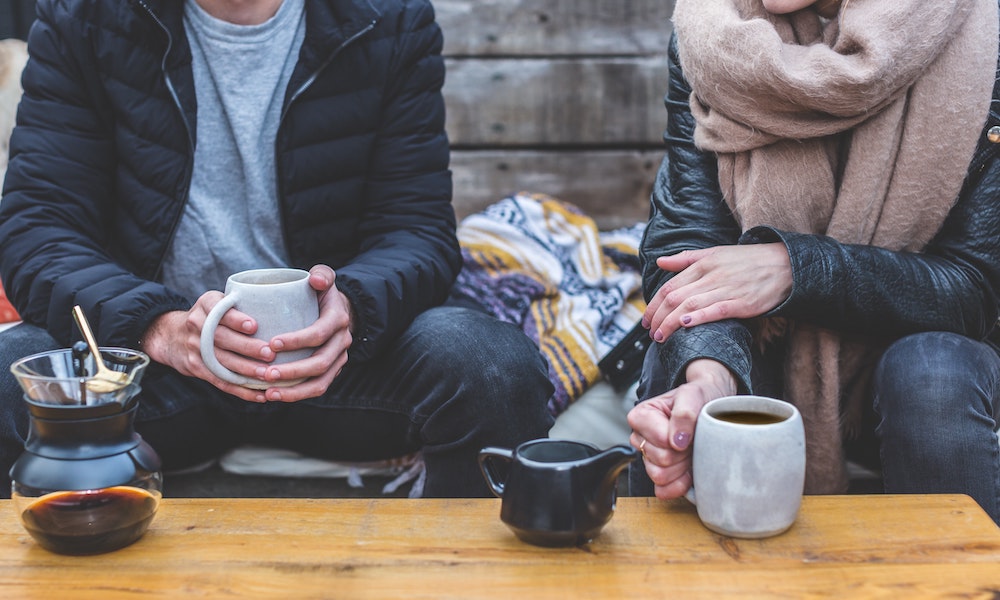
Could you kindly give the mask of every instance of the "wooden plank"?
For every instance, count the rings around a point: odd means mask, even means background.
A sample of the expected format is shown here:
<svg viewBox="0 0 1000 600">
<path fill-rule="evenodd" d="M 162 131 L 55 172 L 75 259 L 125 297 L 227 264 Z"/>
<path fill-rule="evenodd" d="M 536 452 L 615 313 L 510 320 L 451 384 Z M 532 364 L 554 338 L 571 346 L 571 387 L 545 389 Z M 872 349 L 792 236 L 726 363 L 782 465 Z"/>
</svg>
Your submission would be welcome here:
<svg viewBox="0 0 1000 600">
<path fill-rule="evenodd" d="M 665 54 L 672 25 L 669 19 L 673 9 L 673 0 L 434 0 L 437 17 L 445 35 L 444 54 L 461 56 L 478 55 L 510 56 L 525 55 L 596 55 L 625 56 Z"/>
<path fill-rule="evenodd" d="M 761 540 L 742 540 L 716 535 L 700 525 L 694 507 L 684 500 L 660 501 L 653 498 L 620 498 L 613 518 L 592 542 L 579 546 L 544 548 L 522 543 L 500 522 L 500 499 L 364 499 L 342 500 L 268 499 L 167 499 L 143 540 L 113 553 L 87 557 L 60 556 L 41 550 L 19 525 L 10 500 L 0 500 L 0 512 L 11 516 L 0 521 L 0 586 L 7 598 L 172 598 L 176 597 L 249 598 L 617 598 L 688 597 L 851 598 L 995 598 L 1000 591 L 1000 532 L 983 510 L 966 495 L 913 495 L 909 496 L 806 496 L 797 522 L 786 534 Z"/>
<path fill-rule="evenodd" d="M 611 58 L 536 60 L 515 59 L 483 60 L 450 59 L 446 62 L 447 75 L 444 91 L 447 110 L 446 126 L 454 148 L 491 146 L 516 147 L 580 145 L 609 147 L 656 148 L 662 147 L 662 134 L 666 121 L 663 99 L 667 84 L 667 62 L 659 57 Z"/>
<path fill-rule="evenodd" d="M 508 195 L 522 191 L 547 194 L 575 205 L 596 221 L 599 229 L 608 230 L 647 221 L 650 193 L 663 152 L 657 151 L 561 151 L 555 152 L 486 150 L 482 151 L 453 151 L 452 156 L 455 210 L 460 218 L 478 211 Z"/>
<path fill-rule="evenodd" d="M 662 100 L 667 84 L 666 55 L 674 0 L 435 0 L 435 9 L 445 34 L 447 127 L 452 146 L 456 212 L 461 218 L 518 191 L 548 194 L 577 205 L 604 229 L 630 225 L 647 219 L 649 195 L 662 154 L 662 132 L 667 117 Z"/>
</svg>

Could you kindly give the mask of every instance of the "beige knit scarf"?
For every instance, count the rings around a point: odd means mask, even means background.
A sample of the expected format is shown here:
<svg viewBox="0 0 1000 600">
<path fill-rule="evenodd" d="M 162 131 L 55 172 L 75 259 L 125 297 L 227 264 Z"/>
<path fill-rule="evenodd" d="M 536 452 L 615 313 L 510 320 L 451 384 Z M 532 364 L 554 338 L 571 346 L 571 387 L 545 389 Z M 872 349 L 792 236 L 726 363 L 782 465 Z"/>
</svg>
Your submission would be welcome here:
<svg viewBox="0 0 1000 600">
<path fill-rule="evenodd" d="M 959 193 L 989 107 L 997 61 L 998 27 L 997 0 L 851 0 L 835 21 L 824 20 L 809 8 L 789 15 L 770 15 L 759 0 L 677 0 L 674 13 L 681 63 L 693 91 L 690 103 L 696 121 L 695 142 L 699 148 L 718 153 L 720 189 L 744 231 L 760 223 L 795 232 L 826 234 L 845 244 L 874 245 L 897 251 L 920 251 L 940 228 Z M 838 493 L 847 488 L 842 441 L 846 426 L 859 411 L 872 365 L 884 345 L 878 340 L 849 337 L 804 323 L 787 323 L 781 334 L 787 338 L 785 394 L 803 413 L 807 436 L 807 493 Z"/>
</svg>

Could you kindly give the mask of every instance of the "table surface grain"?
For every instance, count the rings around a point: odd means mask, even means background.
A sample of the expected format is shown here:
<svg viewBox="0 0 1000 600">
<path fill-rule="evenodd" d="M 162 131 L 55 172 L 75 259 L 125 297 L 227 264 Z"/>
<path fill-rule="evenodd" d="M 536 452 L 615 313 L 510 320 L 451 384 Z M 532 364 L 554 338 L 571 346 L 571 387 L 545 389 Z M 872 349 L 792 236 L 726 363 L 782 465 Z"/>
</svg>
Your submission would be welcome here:
<svg viewBox="0 0 1000 600">
<path fill-rule="evenodd" d="M 701 526 L 693 507 L 684 500 L 662 501 L 650 498 L 620 498 L 613 518 L 592 543 L 570 548 L 540 548 L 519 541 L 499 520 L 500 499 L 165 499 L 146 536 L 127 548 L 101 555 L 81 557 L 56 555 L 39 547 L 21 527 L 10 500 L 0 500 L 0 591 L 4 598 L 275 598 L 665 598 L 715 597 L 990 598 L 1000 598 L 1000 530 L 970 497 L 959 495 L 806 496 L 796 523 L 784 534 L 764 540 L 740 540 L 713 533 Z"/>
</svg>

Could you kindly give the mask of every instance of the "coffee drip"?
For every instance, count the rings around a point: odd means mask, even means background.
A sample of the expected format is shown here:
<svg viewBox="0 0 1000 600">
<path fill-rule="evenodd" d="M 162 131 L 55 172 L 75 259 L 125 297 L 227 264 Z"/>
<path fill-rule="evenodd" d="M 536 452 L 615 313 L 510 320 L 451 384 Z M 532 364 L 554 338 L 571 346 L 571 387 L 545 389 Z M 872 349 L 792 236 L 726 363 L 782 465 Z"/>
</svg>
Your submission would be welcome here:
<svg viewBox="0 0 1000 600">
<path fill-rule="evenodd" d="M 115 550 L 133 543 L 144 534 L 156 512 L 161 496 L 162 480 L 160 460 L 154 450 L 135 432 L 134 424 L 140 380 L 150 359 L 143 353 L 125 348 L 101 348 L 99 358 L 78 347 L 31 355 L 16 362 L 10 368 L 23 390 L 29 414 L 29 429 L 24 452 L 11 468 L 12 498 L 27 532 L 44 548 L 61 554 L 94 554 Z M 86 384 L 96 371 L 96 360 L 102 360 L 113 370 L 129 374 L 129 385 L 99 394 Z"/>
</svg>

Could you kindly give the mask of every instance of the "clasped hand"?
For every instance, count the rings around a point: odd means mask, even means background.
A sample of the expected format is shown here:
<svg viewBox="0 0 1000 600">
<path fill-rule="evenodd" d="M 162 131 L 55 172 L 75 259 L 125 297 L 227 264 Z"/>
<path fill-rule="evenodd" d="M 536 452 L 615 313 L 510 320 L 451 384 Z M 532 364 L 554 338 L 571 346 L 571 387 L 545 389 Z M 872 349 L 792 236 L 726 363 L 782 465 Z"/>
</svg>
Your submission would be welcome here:
<svg viewBox="0 0 1000 600">
<path fill-rule="evenodd" d="M 739 246 L 724 246 L 685 252 L 656 259 L 658 268 L 677 273 L 655 293 L 644 314 L 642 323 L 654 340 L 660 343 L 680 328 L 732 318 L 750 318 L 762 315 L 780 304 L 790 293 L 792 281 L 789 257 L 783 243 Z M 629 412 L 628 421 L 633 431 L 629 442 L 642 452 L 646 471 L 654 485 L 655 496 L 664 499 L 683 496 L 691 485 L 691 445 L 694 440 L 697 416 L 708 401 L 737 393 L 736 379 L 726 366 L 714 360 L 704 358 L 691 361 L 685 371 L 686 383 L 642 402 Z"/>
<path fill-rule="evenodd" d="M 271 387 L 266 390 L 253 390 L 224 381 L 212 374 L 203 363 L 200 350 L 200 335 L 208 313 L 224 296 L 219 290 L 204 293 L 189 311 L 174 311 L 158 317 L 144 336 L 143 347 L 153 360 L 168 365 L 182 374 L 207 381 L 222 391 L 252 402 L 278 401 L 293 402 L 322 395 L 347 363 L 348 351 L 353 341 L 351 305 L 346 296 L 335 287 L 335 271 L 326 265 L 317 265 L 310 270 L 309 283 L 319 293 L 319 317 L 315 323 L 301 330 L 279 335 L 267 341 L 252 338 L 258 325 L 251 317 L 232 308 L 223 315 L 214 338 L 217 358 L 224 366 L 236 373 L 270 382 L 305 378 L 304 382 L 286 387 Z M 304 359 L 272 366 L 277 352 L 294 350 L 314 347 L 313 355 Z"/>
<path fill-rule="evenodd" d="M 692 483 L 691 470 L 691 445 L 694 440 L 697 418 L 704 405 L 711 400 L 736 393 L 736 381 L 728 368 L 718 362 L 708 359 L 701 359 L 690 362 L 685 372 L 687 382 L 662 394 L 641 402 L 629 412 L 627 419 L 632 429 L 630 444 L 641 450 L 647 474 L 654 485 L 655 495 L 663 500 L 684 495 Z"/>
</svg>

